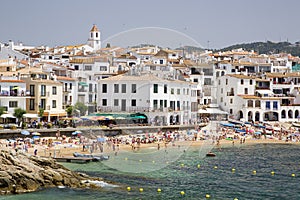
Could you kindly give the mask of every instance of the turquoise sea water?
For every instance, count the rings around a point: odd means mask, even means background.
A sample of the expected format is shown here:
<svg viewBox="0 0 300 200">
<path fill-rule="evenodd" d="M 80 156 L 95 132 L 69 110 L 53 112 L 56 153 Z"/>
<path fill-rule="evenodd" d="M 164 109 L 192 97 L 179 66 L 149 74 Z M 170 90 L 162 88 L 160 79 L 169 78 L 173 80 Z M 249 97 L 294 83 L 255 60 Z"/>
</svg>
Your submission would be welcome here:
<svg viewBox="0 0 300 200">
<path fill-rule="evenodd" d="M 199 157 L 199 147 L 191 147 L 179 157 L 179 159 L 158 170 L 146 173 L 129 173 L 110 168 L 102 163 L 74 164 L 69 163 L 64 165 L 71 169 L 84 172 L 92 176 L 97 176 L 118 183 L 122 187 L 108 187 L 98 190 L 59 188 L 45 189 L 34 193 L 18 195 L 6 196 L 0 199 L 67 199 L 206 199 L 206 194 L 210 195 L 210 199 L 257 199 L 300 199 L 300 146 L 289 144 L 266 144 L 244 145 L 238 145 L 213 149 L 217 156 L 215 157 Z M 131 192 L 127 191 L 127 186 L 131 186 Z M 162 191 L 160 193 L 156 192 L 159 187 Z M 143 192 L 138 191 L 142 186 Z M 185 195 L 181 195 L 181 191 L 184 191 Z M 252 174 L 255 169 L 257 174 Z M 156 164 L 149 162 L 149 165 Z M 235 169 L 234 174 L 231 168 Z"/>
</svg>

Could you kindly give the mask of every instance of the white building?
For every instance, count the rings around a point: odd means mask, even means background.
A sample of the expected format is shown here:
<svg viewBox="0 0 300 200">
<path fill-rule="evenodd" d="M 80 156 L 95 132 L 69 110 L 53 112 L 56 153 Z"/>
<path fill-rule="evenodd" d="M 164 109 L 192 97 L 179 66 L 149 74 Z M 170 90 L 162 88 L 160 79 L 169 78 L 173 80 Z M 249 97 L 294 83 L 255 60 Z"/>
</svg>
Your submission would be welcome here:
<svg viewBox="0 0 300 200">
<path fill-rule="evenodd" d="M 297 73 L 282 74 L 284 73 L 265 73 L 262 77 L 240 74 L 232 74 L 223 76 L 218 79 L 218 103 L 222 109 L 230 114 L 232 118 L 241 120 L 242 119 L 246 121 L 286 121 L 284 122 L 298 121 L 300 109 L 299 103 L 300 98 L 299 94 L 300 82 L 300 75 Z"/>
<path fill-rule="evenodd" d="M 176 80 L 166 80 L 149 73 L 142 75 L 120 75 L 107 78 L 99 81 L 98 104 L 98 111 L 101 112 L 144 112 L 148 117 L 149 123 L 157 125 L 184 124 L 197 122 L 197 108 L 196 85 L 188 82 Z"/>
<path fill-rule="evenodd" d="M 92 29 L 90 30 L 90 34 L 87 44 L 93 48 L 95 52 L 96 51 L 98 50 L 101 49 L 101 37 L 100 33 L 101 34 L 99 30 L 96 25 L 93 25 Z"/>
<path fill-rule="evenodd" d="M 4 79 L 6 80 L 1 79 L 0 82 L 0 105 L 6 112 L 12 116 L 14 112 L 14 109 L 19 108 L 26 110 L 26 85 L 25 81 L 21 80 L 13 79 Z"/>
</svg>

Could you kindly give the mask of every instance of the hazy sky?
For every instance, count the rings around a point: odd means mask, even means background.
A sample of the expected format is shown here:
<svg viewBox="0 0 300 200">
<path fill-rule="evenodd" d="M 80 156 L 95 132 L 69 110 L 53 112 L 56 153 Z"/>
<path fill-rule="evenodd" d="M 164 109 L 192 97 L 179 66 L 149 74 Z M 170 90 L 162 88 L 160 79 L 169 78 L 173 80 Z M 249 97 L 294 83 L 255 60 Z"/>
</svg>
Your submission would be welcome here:
<svg viewBox="0 0 300 200">
<path fill-rule="evenodd" d="M 134 36 L 134 31 L 127 30 L 145 27 L 160 27 L 164 30 L 175 30 L 174 35 L 186 35 L 194 40 L 204 48 L 220 48 L 239 43 L 270 40 L 275 42 L 282 41 L 288 41 L 293 42 L 300 41 L 300 15 L 299 11 L 300 5 L 300 0 L 200 0 L 80 0 L 0 0 L 0 42 L 6 43 L 10 39 L 16 42 L 20 41 L 27 45 L 48 45 L 48 46 L 81 44 L 87 41 L 91 27 L 96 24 L 101 31 L 102 40 L 111 41 L 106 39 L 116 34 L 120 37 L 124 34 L 118 34 L 124 31 Z M 160 36 L 160 30 L 152 36 L 163 41 L 174 36 Z M 128 45 L 130 38 L 122 38 L 119 45 Z M 144 34 L 144 42 L 151 42 L 148 34 Z M 184 43 L 178 39 L 174 39 L 178 46 Z M 147 28 L 144 33 L 149 32 Z"/>
</svg>

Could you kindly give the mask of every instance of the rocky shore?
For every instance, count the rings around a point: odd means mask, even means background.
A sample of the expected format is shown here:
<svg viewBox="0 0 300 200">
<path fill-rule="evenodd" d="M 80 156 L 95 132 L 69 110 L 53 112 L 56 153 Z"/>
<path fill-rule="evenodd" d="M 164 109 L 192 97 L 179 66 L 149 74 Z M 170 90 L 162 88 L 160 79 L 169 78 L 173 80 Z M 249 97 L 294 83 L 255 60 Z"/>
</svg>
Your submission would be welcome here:
<svg viewBox="0 0 300 200">
<path fill-rule="evenodd" d="M 99 187 L 95 184 L 90 184 L 94 181 L 102 181 L 97 178 L 92 178 L 85 174 L 74 172 L 66 168 L 54 160 L 50 158 L 46 158 L 35 156 L 12 150 L 2 150 L 0 153 L 0 195 L 11 194 L 17 194 L 21 193 L 32 192 L 42 188 L 55 187 L 60 187 L 64 186 L 67 187 L 76 188 Z"/>
</svg>

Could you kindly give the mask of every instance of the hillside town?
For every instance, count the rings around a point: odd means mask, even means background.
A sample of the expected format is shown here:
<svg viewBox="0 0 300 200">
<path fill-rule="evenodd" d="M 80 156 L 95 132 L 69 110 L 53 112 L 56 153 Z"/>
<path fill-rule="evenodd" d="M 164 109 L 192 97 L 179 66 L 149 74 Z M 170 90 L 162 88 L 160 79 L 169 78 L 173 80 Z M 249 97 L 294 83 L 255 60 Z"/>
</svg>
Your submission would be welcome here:
<svg viewBox="0 0 300 200">
<path fill-rule="evenodd" d="M 88 38 L 86 44 L 53 47 L 41 46 L 28 46 L 10 41 L 5 44 L 0 42 L 0 106 L 5 111 L 0 117 L 1 124 L 21 123 L 14 115 L 15 109 L 20 108 L 27 112 L 22 116 L 26 122 L 48 122 L 55 123 L 60 120 L 72 117 L 83 118 L 95 117 L 100 122 L 102 117 L 118 120 L 120 125 L 122 122 L 160 126 L 195 124 L 210 120 L 237 120 L 247 122 L 297 122 L 300 118 L 300 74 L 297 70 L 300 65 L 300 58 L 288 54 L 282 53 L 267 55 L 241 49 L 235 49 L 224 52 L 214 52 L 206 50 L 190 52 L 183 49 L 169 49 L 151 45 L 138 47 L 122 47 L 101 43 L 101 31 L 95 24 L 87 34 Z M 87 106 L 87 112 L 81 113 L 78 109 L 73 109 L 71 114 L 67 112 L 67 108 L 75 106 L 78 102 Z M 127 121 L 128 115 L 131 120 Z"/>
</svg>

